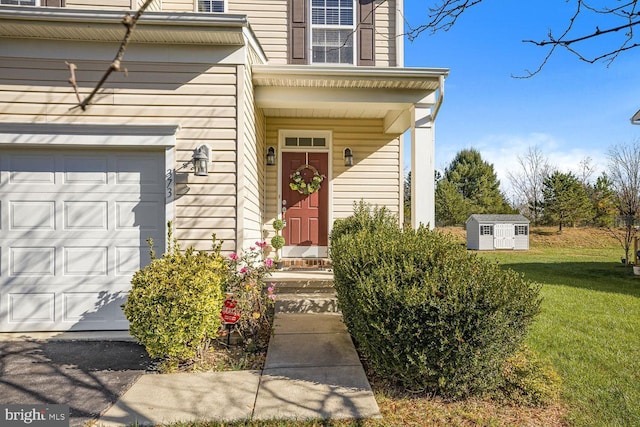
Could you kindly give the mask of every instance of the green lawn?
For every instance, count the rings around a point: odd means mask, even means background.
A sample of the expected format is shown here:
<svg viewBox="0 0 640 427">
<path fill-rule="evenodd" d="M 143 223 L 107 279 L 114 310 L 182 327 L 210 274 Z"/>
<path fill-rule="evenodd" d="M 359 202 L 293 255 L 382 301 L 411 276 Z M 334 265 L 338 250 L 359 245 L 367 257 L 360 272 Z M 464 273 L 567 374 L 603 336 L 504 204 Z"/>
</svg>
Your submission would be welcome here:
<svg viewBox="0 0 640 427">
<path fill-rule="evenodd" d="M 543 284 L 542 294 L 543 298 L 542 312 L 531 329 L 528 341 L 530 346 L 551 359 L 563 379 L 563 400 L 569 409 L 568 420 L 571 425 L 584 426 L 640 426 L 640 276 L 634 276 L 631 269 L 620 264 L 620 249 L 558 248 L 551 247 L 523 252 L 482 252 L 480 256 L 498 260 L 502 265 L 523 273 L 528 278 Z"/>
<path fill-rule="evenodd" d="M 502 265 L 523 273 L 528 278 L 543 284 L 542 292 L 543 300 L 542 311 L 530 331 L 528 342 L 530 346 L 551 360 L 563 379 L 562 401 L 568 410 L 566 420 L 570 426 L 640 426 L 640 276 L 634 277 L 631 269 L 620 264 L 620 248 L 595 249 L 591 248 L 568 249 L 552 243 L 524 252 L 482 252 L 478 255 L 499 261 Z M 389 426 L 404 425 L 463 426 L 476 425 L 497 426 L 546 425 L 544 409 L 517 408 L 511 412 L 490 409 L 473 401 L 447 405 L 430 398 L 393 398 L 378 390 L 376 394 L 385 419 L 357 421 L 284 421 L 174 424 L 177 426 L 244 426 L 261 427 L 269 425 L 292 427 L 341 426 Z"/>
</svg>

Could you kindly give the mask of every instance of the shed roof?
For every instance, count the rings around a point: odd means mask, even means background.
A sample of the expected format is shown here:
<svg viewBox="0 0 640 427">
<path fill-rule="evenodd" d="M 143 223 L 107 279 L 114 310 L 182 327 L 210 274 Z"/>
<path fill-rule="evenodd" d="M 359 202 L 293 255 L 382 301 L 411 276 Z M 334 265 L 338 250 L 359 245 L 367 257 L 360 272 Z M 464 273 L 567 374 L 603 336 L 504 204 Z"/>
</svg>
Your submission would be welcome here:
<svg viewBox="0 0 640 427">
<path fill-rule="evenodd" d="M 528 223 L 530 222 L 527 218 L 522 215 L 518 214 L 472 214 L 467 220 L 467 222 L 472 219 L 473 219 L 479 222 L 509 223 Z"/>
</svg>

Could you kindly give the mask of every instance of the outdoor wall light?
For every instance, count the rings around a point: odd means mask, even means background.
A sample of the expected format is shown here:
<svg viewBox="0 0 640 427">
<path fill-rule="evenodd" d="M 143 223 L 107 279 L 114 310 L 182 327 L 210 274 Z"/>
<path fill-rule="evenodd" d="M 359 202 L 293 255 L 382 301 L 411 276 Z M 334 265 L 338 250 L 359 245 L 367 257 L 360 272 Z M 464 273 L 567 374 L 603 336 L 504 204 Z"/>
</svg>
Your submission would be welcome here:
<svg viewBox="0 0 640 427">
<path fill-rule="evenodd" d="M 192 161 L 194 169 L 194 176 L 208 176 L 208 165 L 209 161 L 210 151 L 209 146 L 203 145 L 194 150 L 192 157 Z"/>
<path fill-rule="evenodd" d="M 271 146 L 269 146 L 267 151 L 266 160 L 266 164 L 270 166 L 272 166 L 276 164 L 276 157 L 275 148 Z"/>
<path fill-rule="evenodd" d="M 353 165 L 353 154 L 351 149 L 349 148 L 345 148 L 343 157 L 344 159 L 344 165 L 348 167 L 354 166 Z"/>
</svg>

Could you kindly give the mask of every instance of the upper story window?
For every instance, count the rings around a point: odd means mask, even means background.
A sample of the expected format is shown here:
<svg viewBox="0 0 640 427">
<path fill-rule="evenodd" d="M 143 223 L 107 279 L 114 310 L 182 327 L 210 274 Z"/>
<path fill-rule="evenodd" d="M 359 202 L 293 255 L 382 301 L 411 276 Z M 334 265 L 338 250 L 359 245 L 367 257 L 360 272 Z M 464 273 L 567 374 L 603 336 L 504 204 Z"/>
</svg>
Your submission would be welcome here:
<svg viewBox="0 0 640 427">
<path fill-rule="evenodd" d="M 37 0 L 0 0 L 0 4 L 5 5 L 30 6 L 37 6 L 39 5 Z"/>
<path fill-rule="evenodd" d="M 290 64 L 350 64 L 364 66 L 375 66 L 375 0 L 288 0 L 288 60 Z"/>
<path fill-rule="evenodd" d="M 311 17 L 311 39 L 312 63 L 331 63 L 354 64 L 354 37 L 355 33 L 354 18 L 354 0 L 312 0 Z"/>
<path fill-rule="evenodd" d="M 198 0 L 197 5 L 198 3 L 198 12 L 217 12 L 224 13 L 225 9 L 225 0 Z"/>
</svg>

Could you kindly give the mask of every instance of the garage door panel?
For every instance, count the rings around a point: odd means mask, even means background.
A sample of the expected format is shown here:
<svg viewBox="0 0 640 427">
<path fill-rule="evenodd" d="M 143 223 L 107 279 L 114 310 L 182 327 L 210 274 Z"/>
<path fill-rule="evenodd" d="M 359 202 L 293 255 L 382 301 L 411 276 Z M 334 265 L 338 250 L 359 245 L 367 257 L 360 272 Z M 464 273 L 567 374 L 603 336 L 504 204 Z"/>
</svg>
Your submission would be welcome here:
<svg viewBox="0 0 640 427">
<path fill-rule="evenodd" d="M 85 277 L 108 276 L 108 247 L 99 247 L 83 246 L 71 247 L 65 246 L 64 251 L 64 259 L 63 263 L 65 276 L 81 276 Z"/>
<path fill-rule="evenodd" d="M 9 175 L 9 184 L 21 184 L 25 183 L 34 184 L 55 184 L 55 159 L 49 155 L 43 154 L 30 154 L 28 155 L 13 155 L 9 156 L 9 165 L 8 169 Z"/>
<path fill-rule="evenodd" d="M 64 227 L 67 230 L 106 230 L 108 227 L 108 202 L 104 201 L 67 201 L 63 203 Z"/>
<path fill-rule="evenodd" d="M 147 232 L 157 230 L 164 228 L 163 221 L 164 216 L 163 213 L 164 205 L 156 201 L 146 201 L 132 202 L 120 201 L 116 203 L 116 229 L 136 229 L 143 230 Z"/>
<path fill-rule="evenodd" d="M 18 201 L 10 201 L 10 228 L 16 230 L 39 230 L 37 229 L 51 230 L 55 229 L 55 202 L 50 200 L 38 201 L 31 201 L 22 200 Z"/>
<path fill-rule="evenodd" d="M 117 321 L 126 322 L 126 318 L 122 312 L 121 306 L 126 302 L 127 293 L 123 292 L 114 292 L 112 293 L 101 291 L 99 292 L 67 292 L 62 295 L 62 299 L 63 321 L 76 323 L 81 322 L 94 323 L 98 322 Z"/>
<path fill-rule="evenodd" d="M 85 156 L 73 155 L 73 156 L 63 156 L 63 185 L 77 185 L 81 186 L 94 185 L 106 185 L 108 182 L 108 158 L 90 155 Z"/>
<path fill-rule="evenodd" d="M 116 185 L 162 185 L 164 181 L 164 167 L 154 160 L 141 156 L 123 156 L 117 157 L 116 176 Z"/>
<path fill-rule="evenodd" d="M 55 322 L 55 293 L 10 293 L 8 296 L 8 318 L 9 323 L 23 325 L 28 328 L 32 325 L 47 325 L 52 326 Z"/>
<path fill-rule="evenodd" d="M 0 331 L 77 330 L 126 330 L 128 326 L 121 307 L 130 288 L 131 275 L 150 261 L 147 239 L 153 238 L 157 254 L 164 252 L 165 224 L 164 152 L 127 152 L 54 150 L 32 150 L 3 150 L 0 159 Z"/>
<path fill-rule="evenodd" d="M 30 247 L 18 247 L 9 247 L 9 275 L 13 277 L 28 276 L 55 276 L 55 247 L 36 246 Z"/>
<path fill-rule="evenodd" d="M 130 277 L 143 266 L 148 265 L 151 261 L 148 244 L 147 246 L 119 246 L 115 248 L 115 270 L 114 274 L 117 276 L 123 276 Z M 161 242 L 161 240 L 156 240 L 154 237 L 154 246 Z M 159 250 L 156 246 L 155 250 Z"/>
</svg>

